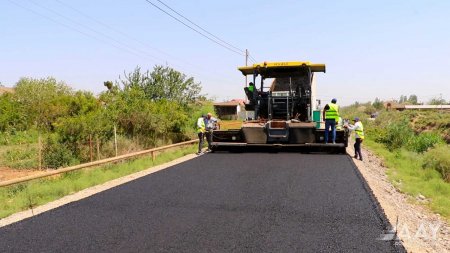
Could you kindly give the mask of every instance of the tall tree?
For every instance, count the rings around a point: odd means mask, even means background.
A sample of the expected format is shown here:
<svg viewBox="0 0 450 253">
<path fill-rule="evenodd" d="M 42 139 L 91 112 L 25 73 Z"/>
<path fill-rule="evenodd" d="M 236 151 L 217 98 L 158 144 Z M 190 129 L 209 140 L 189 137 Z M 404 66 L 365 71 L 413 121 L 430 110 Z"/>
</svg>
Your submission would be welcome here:
<svg viewBox="0 0 450 253">
<path fill-rule="evenodd" d="M 47 78 L 38 79 L 28 78 L 21 78 L 15 87 L 15 91 L 14 95 L 18 102 L 22 104 L 27 112 L 28 119 L 30 124 L 35 124 L 40 128 L 50 128 L 53 122 L 55 122 L 58 117 L 66 114 L 69 108 L 67 100 L 73 93 L 72 89 L 63 82 L 57 82 L 52 76 Z"/>
<path fill-rule="evenodd" d="M 417 105 L 418 103 L 418 99 L 417 95 L 411 94 L 413 95 L 410 95 L 408 99 L 408 103 L 412 104 L 413 105 Z"/>
<path fill-rule="evenodd" d="M 407 100 L 407 96 L 405 95 L 401 95 L 399 101 L 400 104 L 405 103 Z"/>
<path fill-rule="evenodd" d="M 200 96 L 201 88 L 200 83 L 195 82 L 193 77 L 187 77 L 186 75 L 167 66 L 160 66 L 156 65 L 152 71 L 153 72 L 148 71 L 142 72 L 140 67 L 136 67 L 134 71 L 125 75 L 124 79 L 120 79 L 120 83 L 123 85 L 124 89 L 130 89 L 135 88 L 143 90 L 146 98 L 153 101 L 164 100 L 174 101 L 183 104 L 187 104 L 194 101 L 198 97 Z"/>
<path fill-rule="evenodd" d="M 433 105 L 442 105 L 447 104 L 446 100 L 441 97 L 439 98 L 432 98 L 428 103 L 428 104 Z"/>
<path fill-rule="evenodd" d="M 382 109 L 383 107 L 383 103 L 378 97 L 376 98 L 375 99 L 372 105 L 372 106 L 378 110 Z"/>
</svg>

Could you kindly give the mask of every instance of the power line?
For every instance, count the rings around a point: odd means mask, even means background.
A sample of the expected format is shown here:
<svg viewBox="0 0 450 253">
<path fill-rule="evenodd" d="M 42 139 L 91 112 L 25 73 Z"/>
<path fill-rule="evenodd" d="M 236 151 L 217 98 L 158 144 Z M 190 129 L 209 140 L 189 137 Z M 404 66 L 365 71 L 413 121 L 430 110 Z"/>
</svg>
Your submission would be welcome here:
<svg viewBox="0 0 450 253">
<path fill-rule="evenodd" d="M 169 9 L 183 18 L 195 26 L 208 34 L 221 42 L 241 52 L 243 52 L 245 51 L 227 42 L 213 34 L 206 30 L 189 19 L 172 8 L 162 1 L 160 0 L 156 0 L 159 2 Z"/>
<path fill-rule="evenodd" d="M 71 18 L 65 16 L 52 9 L 42 5 L 34 1 L 30 0 L 29 1 L 35 5 L 52 13 L 72 23 L 90 31 L 94 33 L 95 34 L 99 34 L 104 37 L 116 43 L 129 50 L 135 51 L 138 53 L 144 54 L 150 57 L 151 58 L 161 61 L 165 61 L 164 59 L 154 56 L 142 50 L 134 48 L 118 40 L 113 37 L 106 34 L 100 31 L 98 31 Z"/>
<path fill-rule="evenodd" d="M 77 25 L 92 32 L 94 35 L 87 33 L 72 26 L 62 23 L 57 20 L 32 10 L 10 0 L 8 0 L 18 6 L 23 8 L 49 20 L 70 29 L 82 34 L 86 36 L 108 44 L 122 51 L 126 51 L 140 58 L 143 58 L 155 60 L 168 63 L 165 59 L 152 55 L 145 51 L 131 46 L 118 40 L 111 36 L 102 32 L 96 30 L 88 26 L 63 15 L 52 9 L 37 3 L 32 0 L 27 0 L 37 6 L 54 14 L 73 24 Z M 172 63 L 173 66 L 177 66 L 183 69 L 181 66 Z M 188 71 L 194 74 L 200 75 L 194 71 Z M 98 35 L 99 35 L 105 38 L 99 38 Z M 112 41 L 118 44 L 118 45 L 110 42 Z M 193 64 L 186 63 L 191 66 Z M 107 26 L 106 23 L 102 25 Z"/>
<path fill-rule="evenodd" d="M 55 0 L 55 1 L 64 6 L 92 21 L 93 21 L 98 24 L 117 33 L 138 43 L 145 47 L 147 47 L 153 50 L 160 52 L 160 53 L 189 65 L 194 66 L 198 68 L 202 68 L 199 66 L 193 65 L 192 63 L 176 57 L 166 52 L 155 47 L 151 46 L 144 42 L 132 36 L 109 25 L 90 16 L 76 8 L 70 5 L 59 0 Z"/>
<path fill-rule="evenodd" d="M 152 2 L 148 0 L 144 0 L 167 15 L 171 17 L 185 26 L 199 34 L 209 40 L 224 48 L 241 56 L 244 56 L 243 51 L 239 51 L 229 46 L 225 45 L 210 37 L 206 35 L 200 31 L 189 25 L 184 22 L 178 18 L 174 16 L 165 10 L 158 6 Z"/>
<path fill-rule="evenodd" d="M 160 59 L 160 58 L 153 56 L 142 50 L 120 41 L 109 35 L 102 32 L 99 32 L 92 28 L 71 18 L 65 16 L 52 9 L 29 0 L 29 1 L 45 11 L 35 9 L 23 3 L 11 0 L 7 0 L 11 3 L 34 14 L 50 21 L 66 28 L 72 30 L 85 36 L 114 47 L 120 51 L 129 53 L 136 56 L 140 58 L 148 58 L 147 55 L 151 56 L 153 58 Z M 62 20 L 54 16 L 46 14 L 46 12 L 50 12 L 64 19 Z M 139 52 L 144 52 L 144 56 L 142 53 Z M 109 25 L 103 24 L 105 26 Z"/>
<path fill-rule="evenodd" d="M 120 50 L 124 50 L 128 52 L 129 53 L 139 56 L 137 53 L 128 49 L 120 47 L 112 43 L 108 43 L 108 41 L 97 37 L 78 29 L 68 25 L 60 22 L 55 19 L 52 18 L 35 11 L 18 3 L 11 0 L 7 0 L 11 3 L 17 6 L 33 13 L 41 17 L 49 20 L 55 23 L 77 32 L 87 37 L 94 39 L 103 43 L 106 43 Z"/>
<path fill-rule="evenodd" d="M 249 54 L 248 56 L 253 63 L 254 63 L 258 62 Z"/>
</svg>

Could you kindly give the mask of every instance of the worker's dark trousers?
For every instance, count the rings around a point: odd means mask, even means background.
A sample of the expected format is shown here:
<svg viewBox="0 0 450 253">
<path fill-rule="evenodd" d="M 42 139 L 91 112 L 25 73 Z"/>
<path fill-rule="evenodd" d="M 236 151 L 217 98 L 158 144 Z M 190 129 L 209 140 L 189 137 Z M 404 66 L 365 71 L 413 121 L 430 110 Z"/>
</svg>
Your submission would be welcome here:
<svg viewBox="0 0 450 253">
<path fill-rule="evenodd" d="M 357 138 L 356 137 L 354 146 L 355 152 L 355 158 L 358 158 L 359 155 L 359 159 L 362 160 L 361 146 L 362 139 L 361 138 Z"/>
<path fill-rule="evenodd" d="M 207 131 L 205 134 L 208 145 L 208 149 L 211 150 L 212 135 L 212 131 Z"/>
<path fill-rule="evenodd" d="M 204 133 L 200 132 L 199 134 L 198 132 L 199 143 L 198 150 L 199 154 L 202 150 L 204 138 Z"/>
<path fill-rule="evenodd" d="M 329 133 L 330 130 L 329 129 L 331 126 L 332 136 L 332 142 L 334 143 L 336 139 L 336 123 L 335 119 L 326 119 L 325 122 L 325 132 L 324 139 L 325 143 L 328 143 Z"/>
</svg>

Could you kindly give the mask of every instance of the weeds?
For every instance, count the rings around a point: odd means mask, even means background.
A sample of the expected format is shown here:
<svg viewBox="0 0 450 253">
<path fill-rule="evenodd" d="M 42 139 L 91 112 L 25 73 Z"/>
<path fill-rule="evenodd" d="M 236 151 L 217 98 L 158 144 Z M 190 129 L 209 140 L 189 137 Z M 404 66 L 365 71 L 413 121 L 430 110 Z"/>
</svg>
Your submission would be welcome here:
<svg viewBox="0 0 450 253">
<path fill-rule="evenodd" d="M 423 165 L 423 168 L 428 169 L 433 169 L 439 172 L 444 179 L 446 181 L 450 183 L 450 148 L 446 145 L 441 145 L 437 147 L 432 149 L 426 153 Z"/>
</svg>

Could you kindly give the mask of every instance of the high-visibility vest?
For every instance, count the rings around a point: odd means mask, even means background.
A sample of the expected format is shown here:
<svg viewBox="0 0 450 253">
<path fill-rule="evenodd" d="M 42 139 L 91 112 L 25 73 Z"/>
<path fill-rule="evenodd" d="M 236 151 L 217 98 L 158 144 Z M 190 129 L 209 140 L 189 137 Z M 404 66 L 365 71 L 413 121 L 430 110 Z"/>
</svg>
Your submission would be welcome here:
<svg viewBox="0 0 450 253">
<path fill-rule="evenodd" d="M 205 118 L 201 117 L 199 119 L 198 117 L 197 124 L 197 133 L 204 133 L 205 131 L 205 124 L 204 119 Z"/>
<path fill-rule="evenodd" d="M 331 103 L 327 105 L 329 106 L 329 108 L 325 113 L 325 119 L 335 119 L 337 122 L 339 118 L 339 106 L 337 104 Z"/>
<path fill-rule="evenodd" d="M 358 138 L 364 139 L 364 131 L 363 124 L 359 121 L 355 123 L 355 127 L 358 127 L 355 130 L 355 134 L 357 134 L 357 136 L 355 136 L 355 138 L 360 137 Z"/>
</svg>

